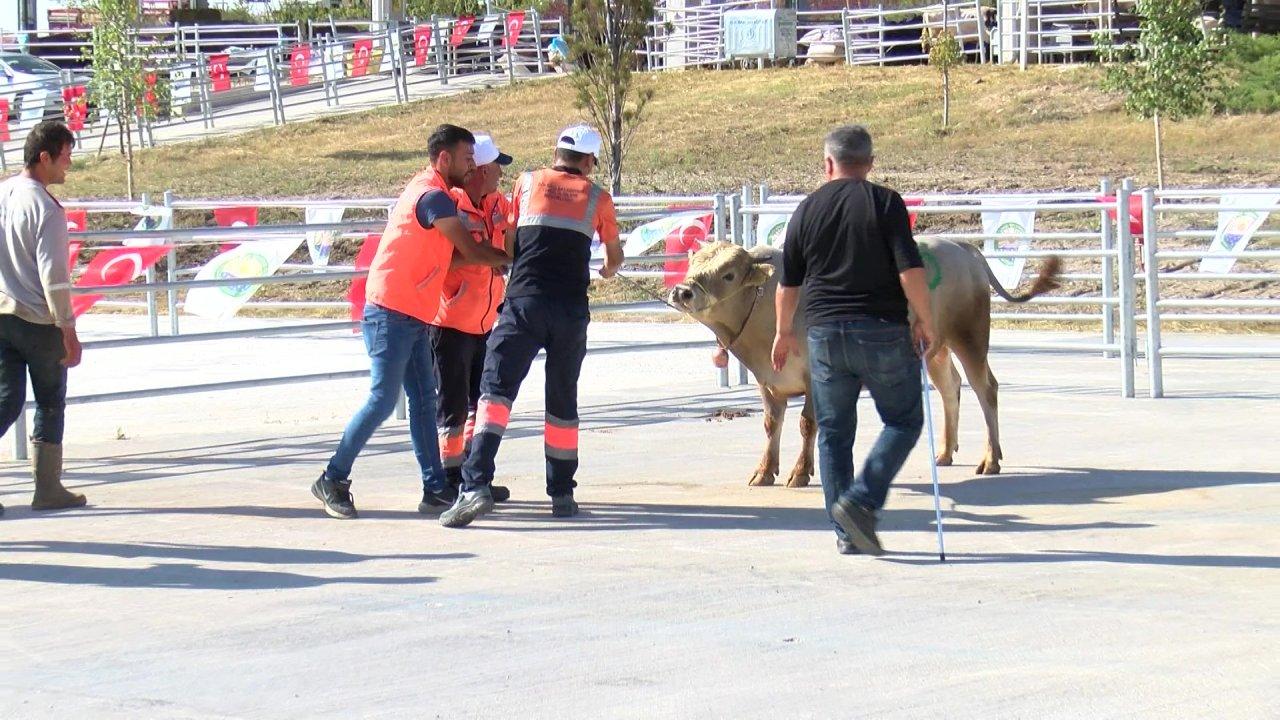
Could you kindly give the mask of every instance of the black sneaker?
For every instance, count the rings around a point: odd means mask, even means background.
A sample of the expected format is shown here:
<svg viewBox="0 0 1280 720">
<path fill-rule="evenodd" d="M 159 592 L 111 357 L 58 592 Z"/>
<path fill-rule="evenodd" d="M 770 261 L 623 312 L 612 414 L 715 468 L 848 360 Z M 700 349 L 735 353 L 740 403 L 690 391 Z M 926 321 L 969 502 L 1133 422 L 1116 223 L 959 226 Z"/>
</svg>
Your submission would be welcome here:
<svg viewBox="0 0 1280 720">
<path fill-rule="evenodd" d="M 552 516 L 557 517 L 565 518 L 576 516 L 579 511 L 579 507 L 572 495 L 552 496 Z"/>
<path fill-rule="evenodd" d="M 494 502 L 507 502 L 510 498 L 510 491 L 506 486 L 490 485 L 490 492 Z"/>
<path fill-rule="evenodd" d="M 312 494 L 324 504 L 325 512 L 332 517 L 339 519 L 353 519 L 358 516 L 353 497 L 349 490 L 351 485 L 351 480 L 339 481 L 329 480 L 323 472 L 311 487 Z"/>
<path fill-rule="evenodd" d="M 451 528 L 461 528 L 468 525 L 477 518 L 493 509 L 494 503 L 488 487 L 482 487 L 478 490 L 460 492 L 455 503 L 441 514 L 440 519 L 441 525 Z"/>
<path fill-rule="evenodd" d="M 845 532 L 855 547 L 863 553 L 875 556 L 884 555 L 884 550 L 876 534 L 875 529 L 877 521 L 873 511 L 844 498 L 839 498 L 832 508 L 832 516 Z"/>
<path fill-rule="evenodd" d="M 844 555 L 857 555 L 862 553 L 851 541 L 839 538 L 837 538 L 837 544 L 836 544 L 838 553 Z"/>
<path fill-rule="evenodd" d="M 424 490 L 423 498 L 418 507 L 418 511 L 423 514 L 434 515 L 440 513 L 452 505 L 457 499 L 458 491 L 456 487 L 447 485 L 443 490 L 439 491 Z"/>
</svg>

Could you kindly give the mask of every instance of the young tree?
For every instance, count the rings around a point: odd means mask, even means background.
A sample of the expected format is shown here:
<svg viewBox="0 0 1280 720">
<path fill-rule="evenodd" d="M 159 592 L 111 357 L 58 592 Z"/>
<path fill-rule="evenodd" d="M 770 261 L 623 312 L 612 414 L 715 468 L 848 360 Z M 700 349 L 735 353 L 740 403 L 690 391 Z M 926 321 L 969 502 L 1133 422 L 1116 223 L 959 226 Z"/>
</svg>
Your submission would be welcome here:
<svg viewBox="0 0 1280 720">
<path fill-rule="evenodd" d="M 93 18 L 92 46 L 83 50 L 84 56 L 92 63 L 93 75 L 89 83 L 89 96 L 97 108 L 117 123 L 120 151 L 126 163 L 126 191 L 131 200 L 135 194 L 134 161 L 132 131 L 136 122 L 153 117 L 158 104 L 146 78 L 150 68 L 150 48 L 138 44 L 136 32 L 141 20 L 140 6 L 137 0 L 82 0 L 77 5 Z"/>
<path fill-rule="evenodd" d="M 654 0 L 578 0 L 574 3 L 573 30 L 568 37 L 571 59 L 577 67 L 571 78 L 577 94 L 577 103 L 601 131 L 607 150 L 605 161 L 609 171 L 611 193 L 620 194 L 623 162 L 632 137 L 644 118 L 647 105 L 653 94 L 653 88 L 638 86 L 634 72 L 654 11 Z"/>
<path fill-rule="evenodd" d="M 1177 121 L 1202 114 L 1208 110 L 1219 87 L 1220 77 L 1215 61 L 1222 42 L 1218 33 L 1202 31 L 1196 23 L 1201 11 L 1201 0 L 1137 0 L 1137 11 L 1140 17 L 1139 38 L 1131 47 L 1116 47 L 1108 34 L 1097 37 L 1101 57 L 1107 64 L 1104 88 L 1125 93 L 1125 110 L 1132 115 L 1153 120 L 1158 186 L 1164 188 L 1164 164 L 1161 120 Z"/>
<path fill-rule="evenodd" d="M 943 85 L 943 98 L 942 125 L 944 130 L 949 126 L 950 94 L 949 76 L 951 69 L 962 63 L 964 58 L 962 45 L 951 28 L 926 28 L 922 36 L 922 41 L 928 52 L 928 62 L 940 72 Z"/>
</svg>

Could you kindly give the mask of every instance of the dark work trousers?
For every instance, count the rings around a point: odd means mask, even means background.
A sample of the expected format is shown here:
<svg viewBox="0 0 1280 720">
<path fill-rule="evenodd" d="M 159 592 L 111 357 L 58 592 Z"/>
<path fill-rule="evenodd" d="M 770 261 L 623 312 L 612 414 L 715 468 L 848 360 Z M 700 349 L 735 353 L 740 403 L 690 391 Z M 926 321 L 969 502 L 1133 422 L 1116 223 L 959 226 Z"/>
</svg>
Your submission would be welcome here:
<svg viewBox="0 0 1280 720">
<path fill-rule="evenodd" d="M 488 334 L 473 334 L 450 328 L 431 326 L 429 330 L 438 390 L 437 409 L 437 422 L 442 463 L 449 483 L 455 487 L 461 486 L 461 467 L 472 438 L 475 415 L 480 394 L 480 383 L 483 370 Z"/>
<path fill-rule="evenodd" d="M 61 363 L 65 356 L 65 347 L 61 330 L 55 326 L 32 323 L 10 314 L 0 314 L 0 435 L 6 434 L 22 412 L 26 400 L 27 377 L 29 373 L 36 406 L 31 439 L 50 444 L 61 444 L 63 440 L 67 383 L 67 369 Z"/>
<path fill-rule="evenodd" d="M 537 296 L 507 298 L 488 340 L 473 442 L 463 466 L 464 490 L 471 491 L 492 483 L 495 471 L 495 459 L 521 384 L 540 350 L 545 350 L 545 416 L 544 433 L 547 491 L 551 497 L 571 495 L 576 483 L 574 479 L 578 466 L 578 434 L 577 383 L 585 354 L 589 311 L 585 299 L 566 300 Z"/>
</svg>

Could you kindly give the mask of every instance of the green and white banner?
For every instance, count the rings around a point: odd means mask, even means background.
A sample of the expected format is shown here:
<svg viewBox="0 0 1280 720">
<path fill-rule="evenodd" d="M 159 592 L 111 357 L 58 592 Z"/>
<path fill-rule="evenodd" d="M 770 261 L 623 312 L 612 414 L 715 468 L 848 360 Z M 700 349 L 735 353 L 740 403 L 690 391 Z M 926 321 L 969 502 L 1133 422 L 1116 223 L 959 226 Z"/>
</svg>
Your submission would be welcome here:
<svg viewBox="0 0 1280 720">
<path fill-rule="evenodd" d="M 989 251 L 1027 250 L 1031 246 L 1030 236 L 1034 231 L 1036 211 L 983 211 L 982 216 L 983 235 L 988 236 L 984 243 L 984 250 Z M 1025 258 L 999 257 L 1001 258 L 988 258 L 988 262 L 1000 284 L 1011 291 L 1020 283 L 1026 262 Z M 1010 204 L 1008 200 L 992 199 L 983 201 L 983 206 L 997 206 Z M 1009 240 L 1002 240 L 992 236 L 1010 236 Z"/>
<path fill-rule="evenodd" d="M 233 249 L 220 254 L 200 269 L 194 279 L 199 280 L 266 277 L 272 275 L 300 246 L 304 240 L 301 236 L 285 239 L 244 242 Z M 186 313 L 216 320 L 224 320 L 233 317 L 261 286 L 256 284 L 247 283 L 215 287 L 203 287 L 190 290 L 186 296 L 184 307 Z"/>
</svg>

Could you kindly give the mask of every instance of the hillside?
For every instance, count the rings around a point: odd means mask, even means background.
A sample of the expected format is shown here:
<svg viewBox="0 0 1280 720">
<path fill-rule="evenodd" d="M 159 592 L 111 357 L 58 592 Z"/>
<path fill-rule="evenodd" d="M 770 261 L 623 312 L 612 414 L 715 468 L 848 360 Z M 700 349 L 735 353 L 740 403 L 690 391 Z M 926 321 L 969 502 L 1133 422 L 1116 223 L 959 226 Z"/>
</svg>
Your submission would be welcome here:
<svg viewBox="0 0 1280 720">
<path fill-rule="evenodd" d="M 878 179 L 908 191 L 1093 188 L 1101 176 L 1133 176 L 1141 182 L 1153 181 L 1150 124 L 1125 118 L 1115 97 L 1097 90 L 1097 71 L 1084 66 L 1044 67 L 1022 72 L 1012 68 L 969 66 L 955 74 L 952 130 L 939 133 L 939 80 L 929 67 L 792 69 L 765 71 L 705 71 L 661 74 L 652 79 L 657 91 L 648 121 L 637 134 L 626 167 L 626 193 L 702 193 L 767 181 L 775 191 L 805 191 L 819 181 L 820 141 L 826 130 L 839 123 L 863 122 L 878 139 Z M 140 154 L 140 189 L 155 192 L 169 188 L 184 196 L 363 196 L 395 194 L 405 178 L 424 165 L 425 140 L 432 126 L 447 121 L 493 132 L 519 168 L 543 165 L 556 129 L 579 118 L 568 81 L 553 79 L 259 131 L 233 137 L 148 150 Z M 1166 139 L 1170 182 L 1176 185 L 1280 185 L 1280 116 L 1244 115 L 1207 118 L 1169 126 Z M 110 154 L 80 162 L 64 192 L 67 197 L 117 197 L 123 190 L 122 164 Z"/>
</svg>

